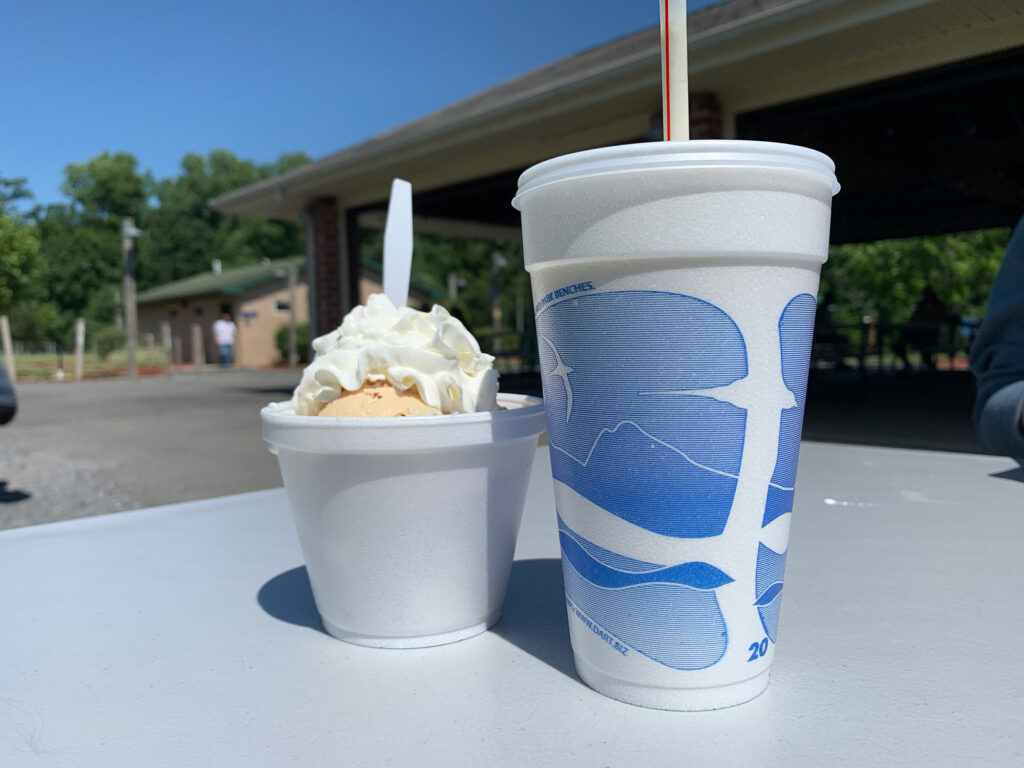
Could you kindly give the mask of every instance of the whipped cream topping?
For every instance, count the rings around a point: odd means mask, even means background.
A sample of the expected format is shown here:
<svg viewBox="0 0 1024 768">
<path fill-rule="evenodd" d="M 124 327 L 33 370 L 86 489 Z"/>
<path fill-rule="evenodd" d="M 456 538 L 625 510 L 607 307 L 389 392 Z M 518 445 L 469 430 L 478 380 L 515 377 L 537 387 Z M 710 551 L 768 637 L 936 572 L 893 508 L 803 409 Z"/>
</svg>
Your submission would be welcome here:
<svg viewBox="0 0 1024 768">
<path fill-rule="evenodd" d="M 436 305 L 428 312 L 421 312 L 408 307 L 396 308 L 384 294 L 373 294 L 364 306 L 357 307 L 347 314 L 339 328 L 314 340 L 315 357 L 305 370 L 293 397 L 294 412 L 299 415 L 314 415 L 344 391 L 358 391 L 368 382 L 386 381 L 399 390 L 413 390 L 423 401 L 445 413 L 465 413 L 495 409 L 499 373 L 493 369 L 494 357 L 482 353 L 476 340 L 463 324 L 442 307 Z"/>
</svg>

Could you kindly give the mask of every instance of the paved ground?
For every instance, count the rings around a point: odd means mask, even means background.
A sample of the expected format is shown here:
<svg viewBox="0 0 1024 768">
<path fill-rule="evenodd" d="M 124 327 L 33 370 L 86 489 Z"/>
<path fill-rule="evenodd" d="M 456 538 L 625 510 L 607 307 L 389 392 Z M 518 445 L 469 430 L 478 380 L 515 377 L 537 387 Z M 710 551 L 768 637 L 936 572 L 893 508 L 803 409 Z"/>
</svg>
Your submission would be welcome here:
<svg viewBox="0 0 1024 768">
<path fill-rule="evenodd" d="M 803 431 L 803 439 L 819 441 L 970 453 L 981 453 L 971 418 L 975 389 L 972 375 L 965 371 L 930 373 L 874 372 L 865 378 L 855 371 L 813 371 L 810 379 Z"/>
<path fill-rule="evenodd" d="M 258 409 L 273 399 L 287 399 L 299 375 L 288 371 L 225 371 L 137 381 L 94 381 L 79 383 L 27 383 L 19 386 L 19 414 L 12 424 L 0 430 L 0 529 L 281 486 L 276 461 L 261 440 Z"/>
<path fill-rule="evenodd" d="M 180 375 L 172 379 L 23 384 L 19 388 L 21 411 L 13 424 L 0 430 L 0 529 L 281 486 L 280 472 L 260 437 L 258 409 L 271 400 L 287 399 L 299 373 L 283 371 L 227 371 Z M 969 374 L 956 372 L 933 375 L 875 375 L 865 379 L 850 371 L 812 374 L 803 437 L 813 440 L 966 452 L 979 450 L 969 418 L 974 387 Z M 502 381 L 504 390 L 539 394 L 539 378 L 506 376 Z"/>
</svg>

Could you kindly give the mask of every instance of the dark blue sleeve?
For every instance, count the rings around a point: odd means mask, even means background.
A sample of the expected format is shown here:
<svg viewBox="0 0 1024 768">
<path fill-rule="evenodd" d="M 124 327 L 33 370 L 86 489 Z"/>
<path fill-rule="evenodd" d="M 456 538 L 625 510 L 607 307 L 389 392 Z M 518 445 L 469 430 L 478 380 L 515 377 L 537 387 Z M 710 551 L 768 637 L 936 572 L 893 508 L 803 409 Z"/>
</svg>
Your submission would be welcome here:
<svg viewBox="0 0 1024 768">
<path fill-rule="evenodd" d="M 983 447 L 990 452 L 1010 456 L 1024 463 L 1024 434 L 1021 427 L 1021 412 L 1024 405 L 1024 218 L 1022 218 L 1012 236 L 1003 262 L 991 289 L 985 318 L 971 351 L 971 368 L 977 378 L 977 395 L 974 411 L 974 418 Z"/>
<path fill-rule="evenodd" d="M 17 401 L 15 389 L 1 361 L 0 364 L 0 425 L 5 424 L 12 420 L 16 412 L 17 406 Z"/>
</svg>

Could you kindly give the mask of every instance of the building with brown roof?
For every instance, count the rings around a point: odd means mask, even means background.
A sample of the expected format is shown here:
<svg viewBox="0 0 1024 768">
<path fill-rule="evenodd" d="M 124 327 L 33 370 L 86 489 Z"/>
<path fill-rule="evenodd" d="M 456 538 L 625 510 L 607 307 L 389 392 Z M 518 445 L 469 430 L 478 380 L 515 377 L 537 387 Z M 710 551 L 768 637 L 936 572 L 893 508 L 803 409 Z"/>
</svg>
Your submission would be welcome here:
<svg viewBox="0 0 1024 768">
<path fill-rule="evenodd" d="M 307 323 L 309 318 L 309 288 L 306 278 L 306 260 L 304 255 L 220 270 L 216 265 L 209 271 L 166 284 L 141 293 L 138 298 L 139 335 L 152 334 L 154 339 L 160 339 L 162 323 L 167 322 L 171 332 L 175 363 L 193 364 L 196 356 L 192 349 L 193 325 L 198 327 L 202 362 L 216 362 L 217 350 L 212 331 L 212 324 L 223 312 L 230 314 L 238 328 L 235 346 L 235 365 L 242 367 L 268 367 L 284 362 L 274 339 L 279 328 L 289 322 L 291 306 L 287 272 L 294 268 L 296 272 L 294 298 L 296 323 Z M 369 294 L 381 291 L 381 264 L 364 259 L 360 265 L 359 302 L 364 304 Z M 427 287 L 414 282 L 410 287 L 410 304 L 424 308 L 442 297 Z"/>
</svg>

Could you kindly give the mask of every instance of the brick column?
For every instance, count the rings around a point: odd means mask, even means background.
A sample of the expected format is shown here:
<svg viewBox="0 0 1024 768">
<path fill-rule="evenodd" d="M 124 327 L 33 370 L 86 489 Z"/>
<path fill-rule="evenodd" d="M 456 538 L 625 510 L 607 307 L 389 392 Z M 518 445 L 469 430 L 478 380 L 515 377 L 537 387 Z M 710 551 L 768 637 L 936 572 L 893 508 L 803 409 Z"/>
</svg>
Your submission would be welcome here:
<svg viewBox="0 0 1024 768">
<path fill-rule="evenodd" d="M 710 93 L 697 93 L 689 95 L 690 139 L 723 139 L 722 109 L 714 94 Z"/>
<path fill-rule="evenodd" d="M 305 210 L 308 225 L 311 229 L 309 233 L 309 245 L 312 249 L 313 275 L 309 282 L 311 290 L 310 303 L 311 331 L 320 336 L 338 327 L 343 315 L 341 303 L 341 260 L 342 252 L 340 239 L 337 201 L 333 198 L 318 198 L 310 203 Z"/>
</svg>

